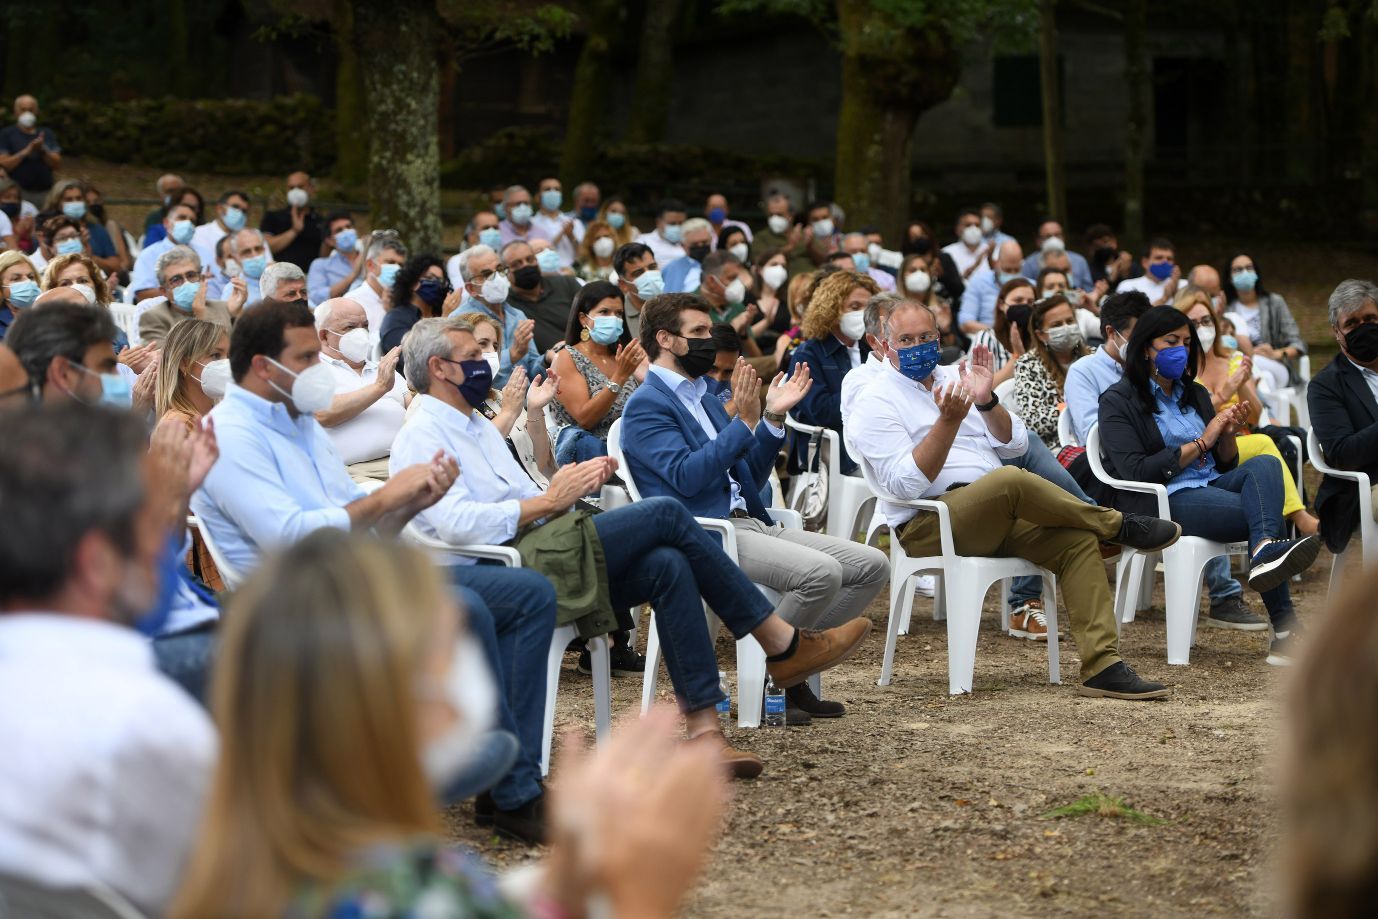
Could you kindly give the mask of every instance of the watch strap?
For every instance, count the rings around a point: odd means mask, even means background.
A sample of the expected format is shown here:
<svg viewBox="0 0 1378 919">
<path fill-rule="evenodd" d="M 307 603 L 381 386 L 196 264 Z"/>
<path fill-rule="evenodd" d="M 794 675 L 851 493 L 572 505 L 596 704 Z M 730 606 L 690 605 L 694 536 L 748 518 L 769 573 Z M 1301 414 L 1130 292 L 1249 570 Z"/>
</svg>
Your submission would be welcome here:
<svg viewBox="0 0 1378 919">
<path fill-rule="evenodd" d="M 765 410 L 762 416 L 764 420 L 776 426 L 781 426 L 784 422 L 786 417 L 785 413 L 771 411 Z"/>
<path fill-rule="evenodd" d="M 998 395 L 992 391 L 991 398 L 987 403 L 975 406 L 978 411 L 983 412 L 988 412 L 992 410 L 1000 404 L 1000 400 Z"/>
</svg>

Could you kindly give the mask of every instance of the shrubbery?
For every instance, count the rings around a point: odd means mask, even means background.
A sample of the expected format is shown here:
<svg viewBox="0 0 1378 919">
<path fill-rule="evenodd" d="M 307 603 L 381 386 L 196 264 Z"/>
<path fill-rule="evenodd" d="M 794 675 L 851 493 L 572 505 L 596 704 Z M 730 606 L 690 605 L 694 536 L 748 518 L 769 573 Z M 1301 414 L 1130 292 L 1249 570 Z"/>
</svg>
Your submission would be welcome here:
<svg viewBox="0 0 1378 919">
<path fill-rule="evenodd" d="M 315 97 L 302 94 L 262 100 L 238 99 L 211 100 L 145 99 L 114 103 L 92 102 L 67 97 L 44 107 L 44 120 L 55 129 L 64 152 L 122 163 L 229 174 L 284 173 L 298 168 L 323 173 L 334 161 L 335 137 L 332 113 Z"/>
</svg>

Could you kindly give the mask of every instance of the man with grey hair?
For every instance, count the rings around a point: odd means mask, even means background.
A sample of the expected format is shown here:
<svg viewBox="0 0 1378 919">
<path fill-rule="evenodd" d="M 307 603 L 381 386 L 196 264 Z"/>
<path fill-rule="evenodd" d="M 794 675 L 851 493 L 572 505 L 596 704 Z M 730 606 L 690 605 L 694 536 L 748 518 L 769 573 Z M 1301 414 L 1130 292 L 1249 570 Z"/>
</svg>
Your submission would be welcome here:
<svg viewBox="0 0 1378 919">
<path fill-rule="evenodd" d="M 306 288 L 306 276 L 300 267 L 290 262 L 280 261 L 267 265 L 259 280 L 260 301 L 271 299 L 288 302 L 307 299 Z"/>
<path fill-rule="evenodd" d="M 194 235 L 196 212 L 189 204 L 177 203 L 169 207 L 163 221 L 167 237 L 145 245 L 135 262 L 130 277 L 130 286 L 135 292 L 136 302 L 162 295 L 155 275 L 155 265 L 162 254 L 178 245 L 189 245 Z"/>
<path fill-rule="evenodd" d="M 531 194 L 523 185 L 512 185 L 505 190 L 503 200 L 504 218 L 500 221 L 501 243 L 505 245 L 514 240 L 530 241 L 539 238 L 550 240 L 550 236 L 536 226 L 533 222 L 534 213 Z"/>
<path fill-rule="evenodd" d="M 696 217 L 685 220 L 682 226 L 682 244 L 687 254 L 668 262 L 662 270 L 665 293 L 691 292 L 698 290 L 701 281 L 703 260 L 713 251 L 713 226 L 706 218 Z"/>
<path fill-rule="evenodd" d="M 1329 320 L 1341 353 L 1311 379 L 1306 391 L 1312 425 L 1326 461 L 1335 468 L 1367 473 L 1372 481 L 1378 481 L 1378 285 L 1366 280 L 1348 279 L 1338 285 L 1329 298 Z M 1320 534 L 1332 552 L 1339 553 L 1345 549 L 1358 525 L 1359 506 L 1355 482 L 1326 475 L 1319 488 L 1314 502 L 1320 518 Z M 1378 506 L 1378 487 L 1373 488 L 1373 498 Z"/>
<path fill-rule="evenodd" d="M 397 371 L 400 347 L 393 349 L 379 360 L 372 359 L 366 313 L 353 299 L 340 297 L 327 300 L 314 309 L 316 328 L 321 347 L 320 362 L 329 368 L 335 380 L 335 393 L 329 408 L 316 413 L 316 419 L 325 429 L 355 482 L 367 480 L 386 481 L 388 477 L 388 458 L 393 440 L 402 427 L 409 398 L 406 383 Z"/>
<path fill-rule="evenodd" d="M 232 287 L 230 300 L 213 300 L 208 297 L 208 279 L 203 271 L 199 255 L 190 245 L 175 245 L 163 252 L 156 260 L 155 275 L 163 299 L 139 315 L 139 338 L 143 343 L 162 342 L 175 324 L 189 318 L 205 320 L 221 326 L 228 335 L 246 299 L 242 291 Z"/>
<path fill-rule="evenodd" d="M 854 231 L 846 233 L 842 240 L 842 250 L 850 255 L 857 271 L 870 277 L 880 288 L 883 292 L 894 291 L 896 286 L 895 276 L 872 263 L 870 252 L 870 243 L 866 234 Z M 877 246 L 877 254 L 883 251 Z"/>
<path fill-rule="evenodd" d="M 381 339 L 383 321 L 390 306 L 391 291 L 396 276 L 408 258 L 408 249 L 395 230 L 379 230 L 370 234 L 364 248 L 365 280 L 349 292 L 349 297 L 363 308 L 368 320 L 368 329 L 371 343 L 377 344 Z"/>
<path fill-rule="evenodd" d="M 477 311 L 491 317 L 501 328 L 504 347 L 499 353 L 499 369 L 494 379 L 494 387 L 500 389 L 506 384 L 514 365 L 522 366 L 531 380 L 544 373 L 545 365 L 534 339 L 535 321 L 527 317 L 524 311 L 508 303 L 511 286 L 508 269 L 501 264 L 497 252 L 484 244 L 471 247 L 459 255 L 458 266 L 466 297 L 460 304 L 459 312 Z"/>
<path fill-rule="evenodd" d="M 266 238 L 260 230 L 246 227 L 233 234 L 230 250 L 239 267 L 246 284 L 247 304 L 254 304 L 262 300 L 260 280 L 272 261 Z"/>
</svg>

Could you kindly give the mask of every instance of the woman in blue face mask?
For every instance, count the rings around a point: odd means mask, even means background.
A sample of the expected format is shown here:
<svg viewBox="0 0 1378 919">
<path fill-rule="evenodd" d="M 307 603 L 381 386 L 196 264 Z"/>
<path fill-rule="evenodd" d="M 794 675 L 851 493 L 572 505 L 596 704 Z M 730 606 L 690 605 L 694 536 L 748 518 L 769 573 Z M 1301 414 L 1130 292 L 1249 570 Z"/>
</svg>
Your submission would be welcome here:
<svg viewBox="0 0 1378 919">
<path fill-rule="evenodd" d="M 451 288 L 441 259 L 434 255 L 425 254 L 414 257 L 397 272 L 392 288 L 394 305 L 385 315 L 380 330 L 381 351 L 386 353 L 399 345 L 406 333 L 420 318 L 437 318 L 448 314 L 458 303 L 458 297 Z"/>
<path fill-rule="evenodd" d="M 15 318 L 24 310 L 29 308 L 40 293 L 38 274 L 33 265 L 23 253 L 15 250 L 0 251 L 0 341 L 4 338 Z"/>
<path fill-rule="evenodd" d="M 1278 294 L 1264 288 L 1256 260 L 1242 252 L 1231 259 L 1226 270 L 1221 272 L 1222 288 L 1226 301 L 1225 313 L 1231 316 L 1238 331 L 1242 349 L 1254 360 L 1256 368 L 1270 377 L 1276 389 L 1301 382 L 1299 360 L 1308 350 L 1285 300 Z"/>
<path fill-rule="evenodd" d="M 552 404 L 557 424 L 556 466 L 607 455 L 606 436 L 614 421 L 618 420 L 628 398 L 644 378 L 647 365 L 640 343 L 631 339 L 625 324 L 623 295 L 616 286 L 606 281 L 594 281 L 582 287 L 572 303 L 564 347 L 557 353 L 552 369 L 561 382 L 556 402 Z"/>
<path fill-rule="evenodd" d="M 632 225 L 626 204 L 619 198 L 614 197 L 605 199 L 599 211 L 598 220 L 607 224 L 612 230 L 617 247 L 631 243 L 639 234 L 638 229 Z"/>
<path fill-rule="evenodd" d="M 1183 534 L 1223 542 L 1247 542 L 1249 549 L 1247 583 L 1261 594 L 1271 621 L 1274 637 L 1267 662 L 1277 664 L 1288 662 L 1296 615 L 1290 598 L 1288 579 L 1311 565 L 1319 551 L 1319 538 L 1283 539 L 1283 483 L 1280 464 L 1270 456 L 1257 456 L 1242 462 L 1235 435 L 1247 420 L 1248 406 L 1242 403 L 1215 412 L 1209 391 L 1194 378 L 1203 360 L 1201 343 L 1186 315 L 1168 306 L 1150 309 L 1136 323 L 1125 350 L 1125 376 L 1101 395 L 1099 413 L 1102 452 L 1107 471 L 1117 478 L 1165 485 L 1172 518 L 1182 526 Z M 1121 492 L 1120 511 L 1156 513 L 1152 496 Z"/>
</svg>

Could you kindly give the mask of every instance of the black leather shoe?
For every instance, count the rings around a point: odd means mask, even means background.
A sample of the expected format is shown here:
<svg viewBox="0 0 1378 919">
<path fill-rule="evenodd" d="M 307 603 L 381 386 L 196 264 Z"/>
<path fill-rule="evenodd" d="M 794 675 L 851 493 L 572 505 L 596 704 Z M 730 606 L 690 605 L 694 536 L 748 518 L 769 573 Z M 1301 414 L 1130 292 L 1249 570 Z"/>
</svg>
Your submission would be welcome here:
<svg viewBox="0 0 1378 919">
<path fill-rule="evenodd" d="M 812 720 L 811 716 L 806 712 L 792 703 L 787 697 L 786 701 L 785 718 L 785 723 L 787 727 L 799 727 L 811 725 Z"/>
<path fill-rule="evenodd" d="M 1142 679 L 1124 661 L 1118 661 L 1078 686 L 1079 693 L 1084 696 L 1110 698 L 1126 700 L 1152 700 L 1166 697 L 1170 692 L 1163 684 Z"/>
<path fill-rule="evenodd" d="M 495 832 L 500 836 L 530 845 L 543 845 L 546 841 L 545 801 L 543 793 L 513 810 L 494 809 L 493 824 Z"/>
<path fill-rule="evenodd" d="M 476 797 L 474 801 L 474 821 L 477 826 L 484 827 L 493 825 L 496 806 L 491 794 L 484 792 Z"/>
<path fill-rule="evenodd" d="M 836 701 L 827 701 L 818 699 L 814 694 L 806 682 L 790 688 L 786 690 L 787 703 L 815 718 L 833 718 L 840 717 L 846 713 L 845 705 Z"/>
<path fill-rule="evenodd" d="M 1181 526 L 1174 522 L 1153 516 L 1134 514 L 1124 514 L 1121 528 L 1118 534 L 1108 541 L 1142 551 L 1159 551 L 1172 545 L 1181 537 Z"/>
</svg>

